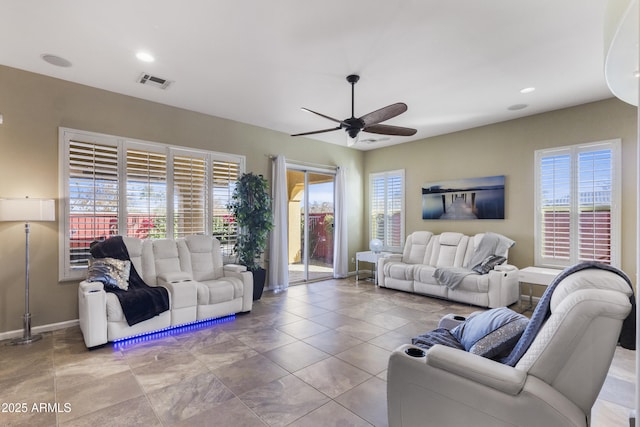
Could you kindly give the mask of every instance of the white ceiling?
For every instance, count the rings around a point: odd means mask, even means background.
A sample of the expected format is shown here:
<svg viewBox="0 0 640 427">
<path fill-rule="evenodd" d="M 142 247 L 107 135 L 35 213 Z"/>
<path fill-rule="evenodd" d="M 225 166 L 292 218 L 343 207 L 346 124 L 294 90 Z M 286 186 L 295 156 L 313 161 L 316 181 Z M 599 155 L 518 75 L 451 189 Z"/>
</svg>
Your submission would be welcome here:
<svg viewBox="0 0 640 427">
<path fill-rule="evenodd" d="M 180 2 L 173 0 L 20 0 L 0 0 L 0 64 L 157 102 L 272 129 L 289 134 L 333 127 L 335 123 L 299 110 L 302 106 L 339 119 L 350 117 L 350 87 L 344 77 L 355 72 L 362 77 L 356 88 L 355 114 L 359 116 L 395 102 L 407 102 L 409 111 L 384 123 L 419 129 L 414 137 L 394 137 L 373 143 L 360 142 L 356 147 L 367 150 L 612 97 L 603 76 L 603 28 L 606 0 L 314 0 L 191 0 Z M 173 82 L 165 91 L 135 82 L 143 71 Z M 69 68 L 56 67 L 40 59 L 43 54 L 55 54 L 73 63 Z M 329 143 L 346 144 L 343 130 L 312 136 Z M 140 49 L 155 55 L 155 63 L 143 63 L 134 56 Z M 524 103 L 529 107 L 512 112 L 507 107 Z M 534 93 L 520 94 L 521 88 L 535 86 Z M 364 133 L 360 139 L 382 137 Z"/>
</svg>

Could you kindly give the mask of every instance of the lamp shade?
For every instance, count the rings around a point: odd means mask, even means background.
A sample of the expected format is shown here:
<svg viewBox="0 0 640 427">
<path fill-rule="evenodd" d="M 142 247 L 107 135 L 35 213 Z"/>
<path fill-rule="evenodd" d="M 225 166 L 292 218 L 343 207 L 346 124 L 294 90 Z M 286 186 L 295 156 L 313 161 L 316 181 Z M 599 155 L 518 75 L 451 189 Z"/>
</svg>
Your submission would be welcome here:
<svg viewBox="0 0 640 427">
<path fill-rule="evenodd" d="M 370 250 L 374 252 L 375 253 L 379 253 L 382 251 L 383 247 L 383 242 L 379 239 L 378 239 L 375 238 L 370 241 Z"/>
<path fill-rule="evenodd" d="M 55 201 L 52 199 L 43 199 L 22 198 L 18 199 L 0 199 L 0 221 L 55 221 Z"/>
</svg>

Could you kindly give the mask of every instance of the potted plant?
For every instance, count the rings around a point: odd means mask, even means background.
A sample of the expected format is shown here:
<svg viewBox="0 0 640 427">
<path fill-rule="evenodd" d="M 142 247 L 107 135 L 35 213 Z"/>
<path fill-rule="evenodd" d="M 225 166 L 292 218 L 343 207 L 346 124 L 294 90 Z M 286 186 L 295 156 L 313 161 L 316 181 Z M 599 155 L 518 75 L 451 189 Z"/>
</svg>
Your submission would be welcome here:
<svg viewBox="0 0 640 427">
<path fill-rule="evenodd" d="M 266 271 L 260 264 L 260 258 L 265 250 L 269 231 L 273 228 L 271 205 L 271 198 L 269 194 L 267 180 L 261 175 L 256 175 L 252 173 L 244 173 L 237 182 L 228 208 L 237 222 L 239 234 L 233 250 L 237 254 L 239 263 L 246 266 L 248 270 L 252 272 L 254 277 L 254 290 L 253 301 L 261 298 L 266 278 Z"/>
</svg>

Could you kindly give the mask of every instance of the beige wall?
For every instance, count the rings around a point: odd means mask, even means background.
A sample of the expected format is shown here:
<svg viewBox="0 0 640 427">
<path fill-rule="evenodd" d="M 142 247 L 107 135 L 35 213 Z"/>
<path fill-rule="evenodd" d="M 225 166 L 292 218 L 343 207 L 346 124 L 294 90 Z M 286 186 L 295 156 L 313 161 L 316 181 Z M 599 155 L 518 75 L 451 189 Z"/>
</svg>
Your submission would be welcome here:
<svg viewBox="0 0 640 427">
<path fill-rule="evenodd" d="M 349 259 L 360 249 L 363 211 L 362 166 L 364 153 L 336 145 L 316 142 L 240 123 L 188 111 L 0 66 L 0 111 L 5 121 L 0 127 L 0 197 L 37 197 L 58 198 L 58 127 L 64 127 L 216 151 L 245 155 L 247 171 L 263 174 L 270 179 L 270 155 L 284 154 L 288 159 L 347 168 L 348 191 L 353 202 L 349 207 L 348 219 L 352 232 L 349 237 Z M 34 326 L 45 325 L 77 319 L 77 282 L 58 283 L 58 222 L 52 223 L 33 223 L 31 229 L 31 266 L 30 270 L 31 310 Z M 0 222 L 0 333 L 21 329 L 24 308 L 24 224 Z"/>
<path fill-rule="evenodd" d="M 0 112 L 4 117 L 4 124 L 0 125 L 0 197 L 58 197 L 58 126 L 133 138 L 245 155 L 247 159 L 247 170 L 270 176 L 269 154 L 282 154 L 293 160 L 346 167 L 348 186 L 349 260 L 358 251 L 369 247 L 365 210 L 368 202 L 366 188 L 368 173 L 401 168 L 406 170 L 407 192 L 407 232 L 424 228 L 435 231 L 458 230 L 468 233 L 490 230 L 508 235 L 518 242 L 512 253 L 512 262 L 521 267 L 533 263 L 533 153 L 534 149 L 614 138 L 623 139 L 623 268 L 635 277 L 635 203 L 636 109 L 616 100 L 609 100 L 364 153 L 339 146 L 311 141 L 248 125 L 188 111 L 0 66 Z M 507 175 L 506 221 L 422 221 L 420 207 L 420 186 L 426 181 L 490 175 Z M 58 223 L 33 223 L 31 238 L 31 309 L 34 327 L 77 319 L 77 282 L 58 283 Z M 21 329 L 24 306 L 24 227 L 18 223 L 0 223 L 0 333 Z"/>
<path fill-rule="evenodd" d="M 520 267 L 534 265 L 534 199 L 532 194 L 534 186 L 534 151 L 538 149 L 570 145 L 579 143 L 620 138 L 622 143 L 622 267 L 634 280 L 636 272 L 636 170 L 637 128 L 636 108 L 616 99 L 602 101 L 514 120 L 372 151 L 366 152 L 364 175 L 385 170 L 406 169 L 406 234 L 419 230 L 428 230 L 437 233 L 444 231 L 458 231 L 469 234 L 486 231 L 494 231 L 510 237 L 518 243 L 510 252 L 510 262 Z M 505 220 L 450 221 L 440 220 L 423 220 L 421 209 L 421 185 L 428 182 L 460 178 L 482 177 L 494 175 L 506 175 L 506 195 Z M 365 185 L 365 200 L 368 204 L 368 189 Z"/>
</svg>

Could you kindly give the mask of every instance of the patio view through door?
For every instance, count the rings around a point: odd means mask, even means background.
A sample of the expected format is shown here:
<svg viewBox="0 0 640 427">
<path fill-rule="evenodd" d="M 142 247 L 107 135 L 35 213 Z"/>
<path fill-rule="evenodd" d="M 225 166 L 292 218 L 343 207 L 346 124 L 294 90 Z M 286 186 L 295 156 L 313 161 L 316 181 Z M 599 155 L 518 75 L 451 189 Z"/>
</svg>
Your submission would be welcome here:
<svg viewBox="0 0 640 427">
<path fill-rule="evenodd" d="M 333 277 L 334 209 L 334 188 L 335 174 L 328 172 L 311 171 L 300 169 L 290 165 L 287 168 L 287 184 L 289 196 L 288 208 L 288 233 L 289 283 L 293 284 Z"/>
</svg>

